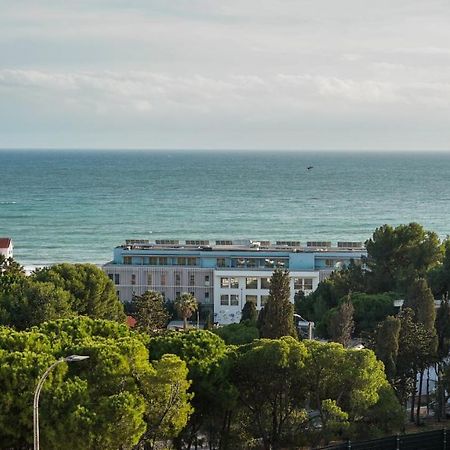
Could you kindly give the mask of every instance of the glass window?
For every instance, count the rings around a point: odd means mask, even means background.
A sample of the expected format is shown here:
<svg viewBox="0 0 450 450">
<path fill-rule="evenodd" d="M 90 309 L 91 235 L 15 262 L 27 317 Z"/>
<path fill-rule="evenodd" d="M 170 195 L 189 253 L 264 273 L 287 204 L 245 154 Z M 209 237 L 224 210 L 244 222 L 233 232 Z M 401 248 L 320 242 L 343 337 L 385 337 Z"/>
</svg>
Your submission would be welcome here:
<svg viewBox="0 0 450 450">
<path fill-rule="evenodd" d="M 217 258 L 217 267 L 224 267 L 226 266 L 226 262 L 225 258 Z"/>
<path fill-rule="evenodd" d="M 239 288 L 239 282 L 238 278 L 236 278 L 232 277 L 231 279 L 230 277 L 230 288 Z"/>
<path fill-rule="evenodd" d="M 304 289 L 307 290 L 312 290 L 313 288 L 313 279 L 311 278 L 305 278 L 304 281 Z"/>
<path fill-rule="evenodd" d="M 265 278 L 261 278 L 261 289 L 270 289 L 270 277 L 263 277 Z"/>
<path fill-rule="evenodd" d="M 238 306 L 239 304 L 239 296 L 234 294 L 231 294 L 230 299 L 230 304 L 233 306 Z"/>
<path fill-rule="evenodd" d="M 222 277 L 221 280 L 221 287 L 224 288 L 228 288 L 230 287 L 229 278 Z"/>
<path fill-rule="evenodd" d="M 154 265 L 154 266 L 158 265 L 158 258 L 156 257 L 150 257 L 149 260 L 149 265 Z"/>
<path fill-rule="evenodd" d="M 161 284 L 162 286 L 166 285 L 167 281 L 167 276 L 166 272 L 161 272 Z"/>
<path fill-rule="evenodd" d="M 113 274 L 109 273 L 108 273 L 108 275 L 109 279 L 113 281 L 113 277 L 114 279 Z"/>
<path fill-rule="evenodd" d="M 190 258 L 187 258 L 187 265 L 190 266 L 196 266 L 197 264 L 197 258 L 192 257 L 188 257 Z"/>
<path fill-rule="evenodd" d="M 176 272 L 175 275 L 175 284 L 176 286 L 180 286 L 181 284 L 181 274 L 178 272 Z"/>
<path fill-rule="evenodd" d="M 208 283 L 209 285 L 210 277 L 209 275 L 205 275 L 204 279 L 205 283 Z"/>
<path fill-rule="evenodd" d="M 223 294 L 222 293 L 220 301 L 221 300 L 220 304 L 223 306 L 228 306 L 229 304 L 229 295 L 227 294 Z"/>
<path fill-rule="evenodd" d="M 204 296 L 205 300 L 208 299 L 209 299 L 209 292 L 205 292 Z"/>
<path fill-rule="evenodd" d="M 177 265 L 186 265 L 186 258 L 184 257 L 178 257 L 177 260 Z"/>
<path fill-rule="evenodd" d="M 294 289 L 297 290 L 303 290 L 303 279 L 301 278 L 294 278 Z"/>
<path fill-rule="evenodd" d="M 256 306 L 257 302 L 257 296 L 255 295 L 246 295 L 246 300 L 247 302 L 251 302 L 255 304 Z"/>
<path fill-rule="evenodd" d="M 148 273 L 147 276 L 147 285 L 150 286 L 153 284 L 153 280 L 152 273 Z"/>
<path fill-rule="evenodd" d="M 131 284 L 134 285 L 136 284 L 136 276 L 135 274 L 131 274 Z"/>
<path fill-rule="evenodd" d="M 245 259 L 241 258 L 240 258 L 236 260 L 236 267 L 241 268 L 245 267 L 245 261 L 246 263 Z"/>
<path fill-rule="evenodd" d="M 257 289 L 257 278 L 255 277 L 247 277 L 246 280 L 246 288 L 249 289 Z"/>
<path fill-rule="evenodd" d="M 194 274 L 190 274 L 189 277 L 189 286 L 194 286 L 195 284 L 195 276 Z"/>
<path fill-rule="evenodd" d="M 247 267 L 252 268 L 256 267 L 256 259 L 248 259 L 247 262 Z"/>
<path fill-rule="evenodd" d="M 128 264 L 128 265 L 132 263 L 132 257 L 130 256 L 124 256 L 123 260 L 124 262 L 124 264 Z"/>
<path fill-rule="evenodd" d="M 120 274 L 114 274 L 114 281 L 116 285 L 120 284 Z"/>
<path fill-rule="evenodd" d="M 179 298 L 181 293 L 180 291 L 176 291 L 176 298 Z"/>
<path fill-rule="evenodd" d="M 264 260 L 264 266 L 268 268 L 272 268 L 276 265 L 275 264 L 274 260 L 272 260 L 268 258 Z"/>
<path fill-rule="evenodd" d="M 159 257 L 159 265 L 167 265 L 167 257 Z"/>
<path fill-rule="evenodd" d="M 261 301 L 261 306 L 265 306 L 269 298 L 269 295 L 261 295 L 260 299 Z"/>
</svg>

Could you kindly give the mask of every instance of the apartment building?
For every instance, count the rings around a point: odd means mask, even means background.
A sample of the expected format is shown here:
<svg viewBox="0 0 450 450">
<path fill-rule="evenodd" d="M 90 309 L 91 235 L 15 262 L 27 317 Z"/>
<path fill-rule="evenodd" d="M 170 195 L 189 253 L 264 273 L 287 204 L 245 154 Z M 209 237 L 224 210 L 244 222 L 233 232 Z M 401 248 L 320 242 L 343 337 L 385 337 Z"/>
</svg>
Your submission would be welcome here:
<svg viewBox="0 0 450 450">
<path fill-rule="evenodd" d="M 307 294 L 315 290 L 319 282 L 329 276 L 332 271 L 349 264 L 351 260 L 358 262 L 367 254 L 361 242 L 339 242 L 333 246 L 331 242 L 317 241 L 310 241 L 303 245 L 298 241 L 278 241 L 274 242 L 250 240 L 219 240 L 211 242 L 207 240 L 157 240 L 153 242 L 146 240 L 127 240 L 124 244 L 115 248 L 112 261 L 104 265 L 103 269 L 115 284 L 121 301 L 131 301 L 134 294 L 138 295 L 148 290 L 158 291 L 168 300 L 174 300 L 183 292 L 190 292 L 197 298 L 203 309 L 212 313 L 215 321 L 222 324 L 238 322 L 241 316 L 241 311 L 246 301 L 253 301 L 259 310 L 268 299 L 270 278 L 275 268 L 289 269 L 292 302 L 296 291 L 301 290 Z"/>
</svg>

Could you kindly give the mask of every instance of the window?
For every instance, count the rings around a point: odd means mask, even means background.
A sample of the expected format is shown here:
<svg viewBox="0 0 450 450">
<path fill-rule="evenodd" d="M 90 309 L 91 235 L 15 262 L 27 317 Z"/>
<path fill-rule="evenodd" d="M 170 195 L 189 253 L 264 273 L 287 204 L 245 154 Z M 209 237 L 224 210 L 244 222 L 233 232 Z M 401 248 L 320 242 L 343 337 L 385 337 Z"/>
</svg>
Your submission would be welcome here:
<svg viewBox="0 0 450 450">
<path fill-rule="evenodd" d="M 252 268 L 256 267 L 256 259 L 248 259 L 247 262 L 247 266 L 248 268 Z"/>
<path fill-rule="evenodd" d="M 246 288 L 249 289 L 257 289 L 257 278 L 255 277 L 247 277 L 246 280 Z"/>
<path fill-rule="evenodd" d="M 256 306 L 257 302 L 257 296 L 255 295 L 246 295 L 246 301 L 249 302 L 254 303 Z"/>
<path fill-rule="evenodd" d="M 153 284 L 153 280 L 152 273 L 148 273 L 147 276 L 147 285 L 150 286 Z"/>
<path fill-rule="evenodd" d="M 161 283 L 159 283 L 163 286 L 166 285 L 167 281 L 167 274 L 164 270 L 164 272 L 161 272 Z"/>
<path fill-rule="evenodd" d="M 175 275 L 175 284 L 176 286 L 180 286 L 181 284 L 181 274 L 178 272 L 176 272 Z"/>
<path fill-rule="evenodd" d="M 210 284 L 210 277 L 209 275 L 205 275 L 204 280 L 204 282 L 205 286 L 209 286 Z"/>
<path fill-rule="evenodd" d="M 114 282 L 116 285 L 120 284 L 120 274 L 114 274 Z"/>
<path fill-rule="evenodd" d="M 245 263 L 246 263 L 245 259 L 241 258 L 240 258 L 236 260 L 236 267 L 241 268 L 245 267 Z"/>
<path fill-rule="evenodd" d="M 231 294 L 230 297 L 230 304 L 233 306 L 238 306 L 239 304 L 239 296 L 234 294 Z"/>
<path fill-rule="evenodd" d="M 232 277 L 231 279 L 230 277 L 230 288 L 239 288 L 239 282 L 238 278 L 236 278 Z"/>
<path fill-rule="evenodd" d="M 120 301 L 120 291 L 118 290 L 117 289 L 116 294 Z"/>
<path fill-rule="evenodd" d="M 197 258 L 189 257 L 191 258 L 187 258 L 187 265 L 190 266 L 196 266 L 197 264 Z"/>
<path fill-rule="evenodd" d="M 136 284 L 136 274 L 131 274 L 131 284 L 134 285 Z"/>
<path fill-rule="evenodd" d="M 313 288 L 313 279 L 311 278 L 305 278 L 304 281 L 304 290 L 312 290 Z"/>
<path fill-rule="evenodd" d="M 220 298 L 220 304 L 223 306 L 228 306 L 229 304 L 229 295 L 227 294 L 222 294 Z"/>
<path fill-rule="evenodd" d="M 297 290 L 301 290 L 303 291 L 308 290 L 312 290 L 313 288 L 313 279 L 311 278 L 294 278 L 294 289 Z"/>
<path fill-rule="evenodd" d="M 168 264 L 167 260 L 168 261 L 167 257 L 160 257 L 159 260 L 159 265 L 166 265 Z"/>
<path fill-rule="evenodd" d="M 178 257 L 177 260 L 177 265 L 186 265 L 186 258 L 184 257 Z"/>
<path fill-rule="evenodd" d="M 228 288 L 230 287 L 229 278 L 222 277 L 221 280 L 221 288 Z"/>
<path fill-rule="evenodd" d="M 132 257 L 130 256 L 124 256 L 123 260 L 124 264 L 127 264 L 128 265 L 132 263 Z"/>
<path fill-rule="evenodd" d="M 269 298 L 269 295 L 261 295 L 260 299 L 261 301 L 261 306 L 265 306 Z"/>
<path fill-rule="evenodd" d="M 269 278 L 263 277 L 265 278 L 261 278 L 261 289 L 270 289 L 270 278 Z"/>
<path fill-rule="evenodd" d="M 181 291 L 176 291 L 176 293 L 175 297 L 178 298 L 179 298 L 181 293 L 179 292 Z"/>
<path fill-rule="evenodd" d="M 205 300 L 208 300 L 209 298 L 209 292 L 205 292 L 204 296 Z"/>
<path fill-rule="evenodd" d="M 109 279 L 113 281 L 113 274 L 109 273 L 108 274 Z"/>
<path fill-rule="evenodd" d="M 303 290 L 303 279 L 301 278 L 294 278 L 294 289 L 297 290 Z"/>
<path fill-rule="evenodd" d="M 194 274 L 190 274 L 189 277 L 189 286 L 195 286 L 195 276 Z"/>
<path fill-rule="evenodd" d="M 158 258 L 156 257 L 150 257 L 149 260 L 149 265 L 154 265 L 154 266 L 158 265 Z"/>
<path fill-rule="evenodd" d="M 226 266 L 226 262 L 225 258 L 217 258 L 217 267 L 224 267 Z"/>
</svg>

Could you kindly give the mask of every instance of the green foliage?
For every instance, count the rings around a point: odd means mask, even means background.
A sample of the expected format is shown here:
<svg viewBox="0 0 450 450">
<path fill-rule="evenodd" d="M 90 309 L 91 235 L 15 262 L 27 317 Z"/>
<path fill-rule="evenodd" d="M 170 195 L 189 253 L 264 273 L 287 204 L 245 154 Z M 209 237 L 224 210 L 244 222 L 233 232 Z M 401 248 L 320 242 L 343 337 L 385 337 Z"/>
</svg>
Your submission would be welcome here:
<svg viewBox="0 0 450 450">
<path fill-rule="evenodd" d="M 436 316 L 436 313 L 434 301 L 434 297 L 431 290 L 428 286 L 426 280 L 422 278 L 414 281 L 409 288 L 403 306 L 405 308 L 410 308 L 413 310 L 416 321 L 424 325 L 426 329 L 433 330 Z"/>
<path fill-rule="evenodd" d="M 0 254 L 0 293 L 8 293 L 10 289 L 16 285 L 21 283 L 25 277 L 25 271 L 23 267 L 12 258 L 7 258 L 3 255 Z"/>
<path fill-rule="evenodd" d="M 180 297 L 176 299 L 174 305 L 176 310 L 183 320 L 184 324 L 184 330 L 187 330 L 187 321 L 198 308 L 198 303 L 196 299 L 192 294 L 188 293 L 183 293 Z"/>
<path fill-rule="evenodd" d="M 262 310 L 262 315 L 258 322 L 258 326 L 261 337 L 274 339 L 284 336 L 297 336 L 293 319 L 293 315 L 294 311 L 293 306 L 290 301 L 290 287 L 289 272 L 279 269 L 275 269 L 271 278 L 270 283 L 269 297 L 265 306 Z"/>
<path fill-rule="evenodd" d="M 264 339 L 256 341 L 240 350 L 233 369 L 233 380 L 239 391 L 239 397 L 242 404 L 249 417 L 246 427 L 251 435 L 255 438 L 262 438 L 265 448 L 277 448 L 284 446 L 299 445 L 293 438 L 299 439 L 298 433 L 294 436 L 293 432 L 301 423 L 306 421 L 306 414 L 304 410 L 304 402 L 306 394 L 304 387 L 306 382 L 304 369 L 307 352 L 304 344 L 289 336 L 274 340 Z M 300 422 L 292 423 L 292 416 L 300 418 Z"/>
<path fill-rule="evenodd" d="M 438 264 L 442 258 L 442 250 L 438 236 L 433 232 L 427 231 L 420 225 L 416 223 L 411 223 L 407 225 L 400 225 L 396 228 L 386 225 L 376 229 L 372 237 L 366 243 L 368 255 L 366 263 L 369 270 L 367 273 L 368 287 L 371 293 L 394 291 L 405 292 L 408 286 L 414 279 L 424 277 L 428 271 Z"/>
<path fill-rule="evenodd" d="M 228 325 L 222 326 L 211 331 L 216 334 L 222 338 L 227 345 L 241 345 L 250 343 L 254 340 L 259 338 L 259 332 L 257 327 L 248 322 L 243 323 L 236 323 Z"/>
<path fill-rule="evenodd" d="M 160 293 L 152 291 L 147 291 L 143 294 L 138 296 L 134 296 L 132 302 L 132 311 L 131 315 L 136 319 L 136 328 L 150 335 L 156 334 L 167 327 L 169 319 L 169 314 L 165 307 L 164 300 Z"/>
<path fill-rule="evenodd" d="M 21 448 L 32 443 L 32 404 L 33 392 L 37 381 L 47 367 L 57 359 L 72 354 L 89 355 L 89 360 L 70 364 L 62 363 L 55 368 L 44 385 L 40 405 L 41 444 L 43 448 L 67 448 L 68 442 L 73 450 L 130 448 L 135 445 L 146 430 L 147 426 L 156 423 L 166 409 L 171 389 L 178 388 L 176 406 L 163 421 L 158 437 L 174 436 L 185 423 L 190 410 L 188 405 L 186 371 L 182 362 L 174 357 L 162 360 L 160 364 L 153 367 L 149 362 L 147 349 L 143 337 L 114 322 L 79 317 L 74 319 L 49 322 L 28 331 L 18 332 L 6 327 L 0 327 L 0 383 L 5 391 L 0 398 L 0 429 L 2 433 L 1 448 Z"/>
<path fill-rule="evenodd" d="M 400 318 L 389 316 L 382 322 L 378 326 L 375 333 L 375 341 L 374 350 L 378 358 L 384 363 L 386 376 L 390 382 L 392 382 L 396 373 L 397 357 L 399 349 L 399 342 L 401 323 Z"/>
<path fill-rule="evenodd" d="M 346 347 L 350 345 L 353 331 L 354 329 L 354 319 L 353 321 L 354 308 L 349 294 L 346 298 L 345 297 L 332 315 L 331 315 L 328 328 L 328 333 L 332 341 L 340 343 Z"/>
<path fill-rule="evenodd" d="M 80 315 L 85 315 L 94 318 L 113 320 L 123 322 L 125 318 L 123 307 L 116 294 L 115 287 L 112 282 L 101 269 L 92 264 L 69 264 L 65 263 L 49 267 L 36 271 L 32 278 L 33 280 L 52 283 L 56 287 L 68 291 L 71 295 L 71 307 L 73 311 Z"/>
<path fill-rule="evenodd" d="M 253 302 L 246 301 L 246 302 L 242 310 L 241 320 L 240 321 L 241 323 L 246 322 L 248 322 L 252 324 L 256 324 L 257 320 L 258 314 L 255 303 Z"/>
<path fill-rule="evenodd" d="M 52 320 L 69 317 L 73 315 L 70 305 L 71 298 L 69 293 L 60 288 L 56 288 L 52 283 L 38 282 L 33 282 L 25 277 L 21 282 L 10 286 L 7 292 L 0 294 L 0 324 L 11 326 L 17 329 L 22 330 L 41 323 L 48 320 Z"/>
</svg>

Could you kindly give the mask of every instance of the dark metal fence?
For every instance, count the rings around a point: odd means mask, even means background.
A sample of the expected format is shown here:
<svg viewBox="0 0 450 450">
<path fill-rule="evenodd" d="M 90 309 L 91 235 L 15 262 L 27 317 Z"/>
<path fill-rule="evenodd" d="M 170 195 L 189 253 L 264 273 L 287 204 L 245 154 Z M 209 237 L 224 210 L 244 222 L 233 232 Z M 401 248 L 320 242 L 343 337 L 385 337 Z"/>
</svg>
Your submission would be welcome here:
<svg viewBox="0 0 450 450">
<path fill-rule="evenodd" d="M 450 450 L 450 430 L 443 429 L 441 430 L 429 431 L 420 433 L 392 436 L 378 439 L 354 442 L 350 441 L 343 443 L 321 447 L 321 450 L 408 450 Z"/>
</svg>

